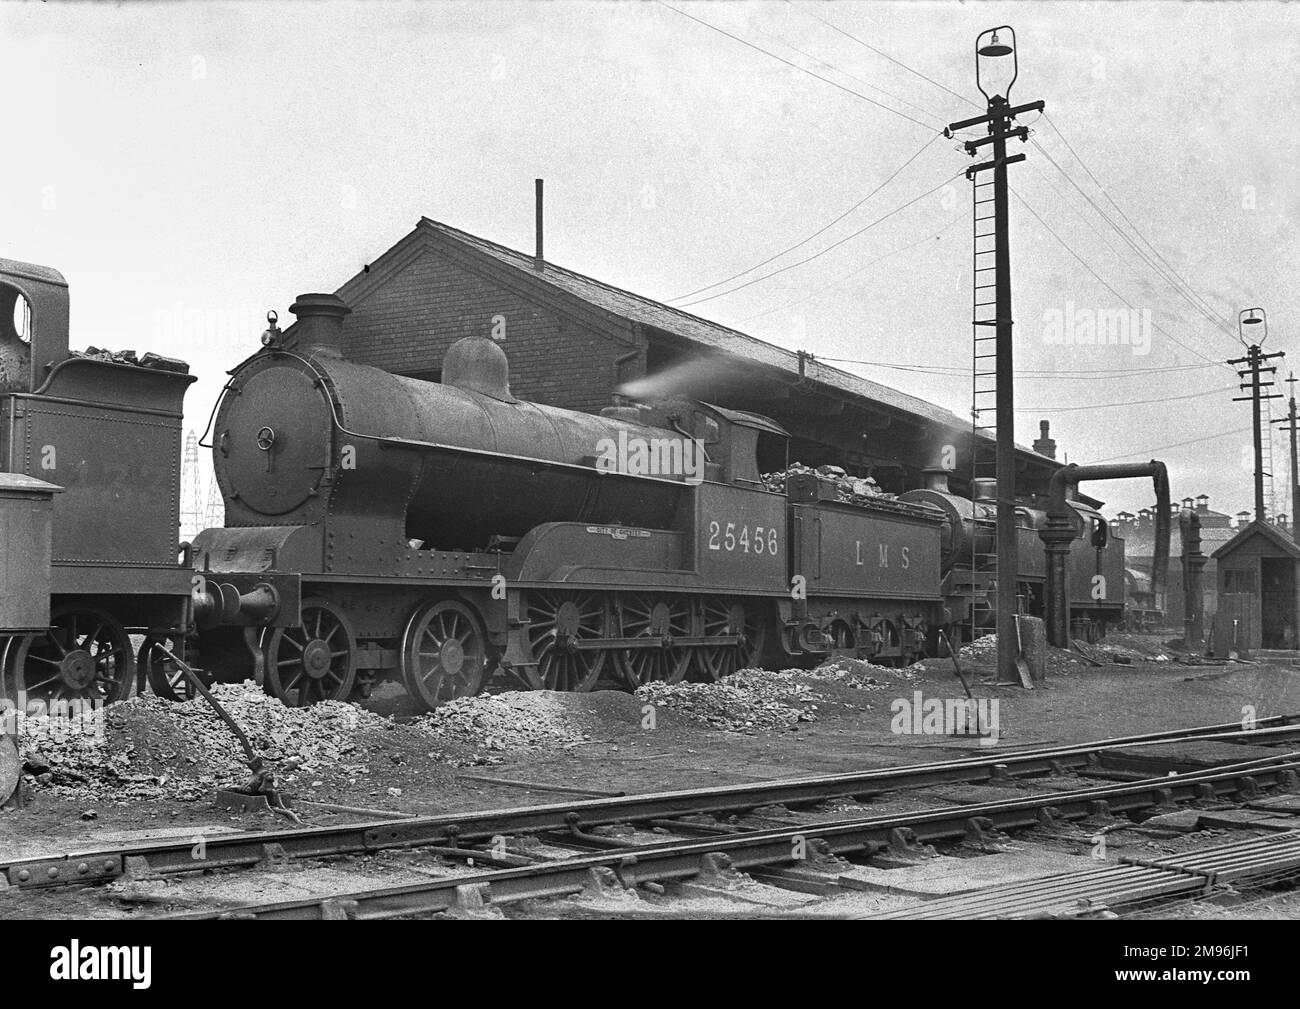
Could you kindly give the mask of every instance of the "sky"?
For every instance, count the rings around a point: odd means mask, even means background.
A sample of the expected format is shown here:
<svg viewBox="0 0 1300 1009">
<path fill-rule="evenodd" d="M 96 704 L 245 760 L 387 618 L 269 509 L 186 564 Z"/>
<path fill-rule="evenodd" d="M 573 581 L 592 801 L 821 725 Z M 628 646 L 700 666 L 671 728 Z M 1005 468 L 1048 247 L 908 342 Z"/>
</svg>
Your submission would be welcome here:
<svg viewBox="0 0 1300 1009">
<path fill-rule="evenodd" d="M 968 416 L 971 396 L 971 231 L 968 156 L 939 129 L 982 110 L 974 78 L 974 37 L 987 27 L 1014 25 L 1021 64 L 1012 102 L 1046 101 L 1046 117 L 1028 114 L 1027 160 L 1009 169 L 1018 441 L 1028 444 L 1048 418 L 1060 452 L 1076 463 L 1160 458 L 1169 465 L 1175 498 L 1208 494 L 1212 508 L 1233 513 L 1252 506 L 1250 405 L 1235 402 L 1238 310 L 1265 307 L 1272 349 L 1300 369 L 1297 314 L 1289 300 L 1300 249 L 1300 149 L 1292 103 L 1300 83 L 1300 6 L 1268 3 L 666 3 L 336 3 L 32 4 L 0 6 L 0 77 L 9 100 L 6 156 L 0 164 L 0 256 L 58 267 L 72 287 L 72 343 L 184 357 L 200 377 L 186 399 L 186 428 L 203 429 L 226 371 L 256 348 L 268 308 L 286 321 L 297 293 L 333 290 L 406 234 L 423 214 L 521 250 L 533 248 L 533 178 L 545 177 L 547 259 L 744 331 L 841 366 Z M 1150 487 L 1134 481 L 1090 489 L 1117 510 L 1150 504 Z M 1131 324 L 1126 343 L 1085 346 L 1075 338 L 1120 311 Z M 1287 444 L 1277 435 L 1273 453 L 1278 507 L 1287 509 Z"/>
</svg>

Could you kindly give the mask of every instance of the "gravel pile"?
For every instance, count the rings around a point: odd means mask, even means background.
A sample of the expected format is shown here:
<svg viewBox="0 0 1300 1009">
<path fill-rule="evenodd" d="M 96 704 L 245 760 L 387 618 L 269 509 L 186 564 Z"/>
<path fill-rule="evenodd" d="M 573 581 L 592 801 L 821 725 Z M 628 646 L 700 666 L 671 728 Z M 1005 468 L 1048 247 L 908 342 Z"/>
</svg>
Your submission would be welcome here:
<svg viewBox="0 0 1300 1009">
<path fill-rule="evenodd" d="M 849 658 L 838 658 L 811 670 L 799 671 L 798 675 L 816 680 L 835 682 L 851 689 L 864 690 L 873 690 L 895 685 L 900 681 L 911 681 L 917 679 L 917 673 L 912 667 L 887 667 L 876 665 L 864 660 Z"/>
<path fill-rule="evenodd" d="M 500 763 L 509 755 L 566 748 L 589 741 L 591 737 L 572 712 L 573 696 L 549 691 L 516 691 L 499 694 L 455 699 L 413 720 L 412 726 L 434 738 L 446 748 L 432 755 L 456 767 Z"/>
<path fill-rule="evenodd" d="M 997 666 L 997 634 L 988 634 L 961 647 L 958 652 L 958 660 L 964 673 L 991 675 Z M 1075 672 L 1086 664 L 1082 657 L 1068 650 L 1048 645 L 1046 649 L 1047 677 Z M 952 658 L 929 658 L 915 667 L 932 672 L 952 672 Z"/>
<path fill-rule="evenodd" d="M 835 484 L 836 498 L 839 502 L 848 503 L 873 498 L 894 497 L 883 492 L 873 478 L 857 478 L 849 476 L 844 469 L 829 464 L 813 468 L 797 462 L 782 470 L 761 475 L 761 480 L 767 490 L 785 494 L 787 478 L 794 475 L 813 474 L 824 480 Z"/>
<path fill-rule="evenodd" d="M 1171 662 L 1173 657 L 1167 648 L 1157 641 L 1117 633 L 1109 635 L 1100 642 L 1092 644 L 1075 640 L 1076 646 L 1088 656 L 1098 662 Z"/>
<path fill-rule="evenodd" d="M 92 713 L 72 723 L 24 721 L 20 738 L 27 771 L 37 784 L 76 789 L 93 797 L 190 799 L 208 795 L 215 786 L 240 785 L 250 777 L 242 750 L 232 733 L 202 697 L 182 704 L 143 694 Z M 304 708 L 288 708 L 252 683 L 213 686 L 213 694 L 246 733 L 254 749 L 278 765 L 277 770 L 302 778 L 323 775 L 353 777 L 367 773 L 369 750 L 396 727 L 391 720 L 344 702 L 330 701 Z"/>
<path fill-rule="evenodd" d="M 798 723 L 816 721 L 817 702 L 824 700 L 809 683 L 802 681 L 803 671 L 772 672 L 747 668 L 713 683 L 683 682 L 673 685 L 655 681 L 641 687 L 635 692 L 638 699 L 669 709 L 699 723 L 725 731 L 752 734 L 765 731 L 786 730 Z"/>
</svg>

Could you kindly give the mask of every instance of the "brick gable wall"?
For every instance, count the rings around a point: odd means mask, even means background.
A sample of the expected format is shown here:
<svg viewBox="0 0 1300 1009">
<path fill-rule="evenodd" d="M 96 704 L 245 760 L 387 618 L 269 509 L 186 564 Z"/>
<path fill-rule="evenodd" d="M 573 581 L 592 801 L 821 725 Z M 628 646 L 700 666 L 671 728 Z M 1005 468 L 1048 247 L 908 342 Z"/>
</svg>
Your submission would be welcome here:
<svg viewBox="0 0 1300 1009">
<path fill-rule="evenodd" d="M 640 372 L 634 363 L 617 364 L 631 347 L 523 297 L 434 252 L 425 251 L 357 302 L 346 322 L 344 354 L 350 359 L 404 375 L 439 370 L 447 348 L 456 340 L 469 335 L 492 335 L 494 316 L 505 317 L 504 347 L 510 362 L 511 390 L 519 398 L 592 413 L 607 405 L 618 382 Z"/>
</svg>

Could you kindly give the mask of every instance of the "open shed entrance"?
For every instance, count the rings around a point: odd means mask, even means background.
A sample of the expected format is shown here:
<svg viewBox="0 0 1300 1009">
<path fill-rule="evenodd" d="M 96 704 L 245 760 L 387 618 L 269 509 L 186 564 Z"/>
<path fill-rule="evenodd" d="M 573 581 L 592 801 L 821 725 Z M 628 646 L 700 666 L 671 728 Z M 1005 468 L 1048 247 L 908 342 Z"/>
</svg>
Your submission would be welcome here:
<svg viewBox="0 0 1300 1009">
<path fill-rule="evenodd" d="M 1262 646 L 1266 648 L 1289 649 L 1297 647 L 1297 630 L 1295 626 L 1296 596 L 1295 561 L 1289 557 L 1261 557 L 1261 618 Z"/>
</svg>

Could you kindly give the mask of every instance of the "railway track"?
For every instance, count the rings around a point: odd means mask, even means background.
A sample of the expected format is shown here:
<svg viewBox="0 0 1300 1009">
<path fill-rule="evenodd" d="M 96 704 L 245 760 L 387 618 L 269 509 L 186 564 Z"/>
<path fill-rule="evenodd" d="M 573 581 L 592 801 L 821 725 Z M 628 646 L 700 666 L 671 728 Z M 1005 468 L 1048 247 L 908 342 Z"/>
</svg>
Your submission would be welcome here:
<svg viewBox="0 0 1300 1009">
<path fill-rule="evenodd" d="M 1263 786 L 1295 787 L 1300 752 L 1288 752 L 1199 771 L 887 815 L 826 817 L 820 812 L 791 814 L 787 808 L 941 784 L 998 782 L 1094 768 L 1109 750 L 1148 747 L 1190 739 L 1286 744 L 1300 740 L 1294 716 L 1278 716 L 1249 731 L 1218 725 L 942 762 L 789 780 L 434 816 L 204 837 L 200 860 L 191 841 L 157 842 L 9 861 L 0 867 L 9 884 L 20 888 L 109 881 L 128 873 L 135 877 L 246 868 L 266 863 L 413 847 L 464 864 L 466 869 L 424 882 L 317 898 L 202 910 L 179 917 L 378 918 L 435 912 L 486 901 L 496 904 L 575 893 L 592 884 L 593 874 L 624 887 L 678 880 L 728 869 L 807 870 L 808 860 L 912 848 L 916 845 L 1130 812 L 1182 801 L 1255 795 Z M 542 838 L 567 850 L 560 861 L 531 858 L 512 842 L 524 834 Z M 774 807 L 778 826 L 757 830 L 718 820 L 719 816 L 763 818 L 765 807 Z M 620 829 L 676 835 L 667 840 L 631 841 L 608 830 L 616 824 Z M 812 820 L 792 822 L 796 815 L 812 815 Z"/>
<path fill-rule="evenodd" d="M 1095 763 L 1107 751 L 1194 739 L 1283 743 L 1300 739 L 1300 714 L 1263 718 L 1253 730 L 1243 730 L 1230 723 L 1108 739 L 1073 745 L 1036 747 L 1019 752 L 794 779 L 561 802 L 534 806 L 203 836 L 202 859 L 195 859 L 193 839 L 144 842 L 0 861 L 0 874 L 10 886 L 33 887 L 106 882 L 130 872 L 156 875 L 249 867 L 269 859 L 318 858 L 415 846 L 462 850 L 465 856 L 491 863 L 491 852 L 475 846 L 502 836 L 571 832 L 609 825 L 679 821 L 686 817 L 735 815 L 766 806 L 804 806 L 830 800 L 862 798 L 893 791 L 945 784 L 974 784 L 1082 770 Z"/>
<path fill-rule="evenodd" d="M 1140 781 L 1055 792 L 997 802 L 958 805 L 892 815 L 817 821 L 767 829 L 753 829 L 653 820 L 651 824 L 685 832 L 694 827 L 707 836 L 677 838 L 659 843 L 640 844 L 571 829 L 570 840 L 608 848 L 563 859 L 453 874 L 412 884 L 371 888 L 332 896 L 208 909 L 169 916 L 177 919 L 256 918 L 292 920 L 383 919 L 578 894 L 603 877 L 626 889 L 737 870 L 766 869 L 839 856 L 876 853 L 891 847 L 908 851 L 928 843 L 1038 826 L 1056 828 L 1071 821 L 1091 818 L 1105 820 L 1122 813 L 1196 800 L 1241 795 L 1253 797 L 1265 786 L 1296 787 L 1300 750 L 1207 771 L 1163 776 Z M 1184 893 L 1196 887 L 1171 887 L 1170 893 Z M 488 852 L 475 851 L 472 857 L 492 859 Z M 1197 877 L 1198 887 L 1209 886 L 1204 877 Z"/>
</svg>

